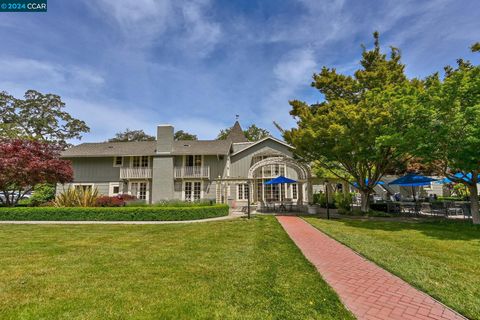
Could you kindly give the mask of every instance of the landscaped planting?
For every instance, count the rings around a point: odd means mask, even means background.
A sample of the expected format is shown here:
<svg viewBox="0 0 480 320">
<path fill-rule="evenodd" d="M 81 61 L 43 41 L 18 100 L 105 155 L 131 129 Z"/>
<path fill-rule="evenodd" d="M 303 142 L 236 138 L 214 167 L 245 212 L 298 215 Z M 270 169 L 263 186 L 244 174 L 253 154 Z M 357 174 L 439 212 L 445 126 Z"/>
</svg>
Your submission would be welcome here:
<svg viewBox="0 0 480 320">
<path fill-rule="evenodd" d="M 447 221 L 433 222 L 367 221 L 353 220 L 323 220 L 315 218 L 305 218 L 309 223 L 363 255 L 418 288 L 468 317 L 472 319 L 480 319 L 480 252 L 480 227 L 467 222 L 451 222 Z"/>
<path fill-rule="evenodd" d="M 168 207 L 158 206 L 132 207 L 24 207 L 0 208 L 0 220 L 13 220 L 24 221 L 28 220 L 39 221 L 173 221 L 201 219 L 226 216 L 229 210 L 228 205 L 220 205 L 200 206 L 193 206 L 189 207 L 183 206 Z"/>
<path fill-rule="evenodd" d="M 344 308 L 337 296 L 305 258 L 273 217 L 257 217 L 250 220 L 240 219 L 229 221 L 190 224 L 148 225 L 0 225 L 0 313 L 2 319 L 226 319 L 353 319 L 352 315 Z"/>
</svg>

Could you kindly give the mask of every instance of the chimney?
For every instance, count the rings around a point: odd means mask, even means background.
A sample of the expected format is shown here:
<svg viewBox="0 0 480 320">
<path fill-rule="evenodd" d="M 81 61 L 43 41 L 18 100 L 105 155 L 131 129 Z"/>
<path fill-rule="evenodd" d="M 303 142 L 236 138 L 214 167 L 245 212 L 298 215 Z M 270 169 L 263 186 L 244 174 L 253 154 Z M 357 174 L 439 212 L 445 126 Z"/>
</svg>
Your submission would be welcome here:
<svg viewBox="0 0 480 320">
<path fill-rule="evenodd" d="M 169 154 L 171 153 L 173 148 L 174 132 L 174 128 L 172 125 L 168 124 L 157 125 L 157 134 L 156 153 L 159 154 Z"/>
</svg>

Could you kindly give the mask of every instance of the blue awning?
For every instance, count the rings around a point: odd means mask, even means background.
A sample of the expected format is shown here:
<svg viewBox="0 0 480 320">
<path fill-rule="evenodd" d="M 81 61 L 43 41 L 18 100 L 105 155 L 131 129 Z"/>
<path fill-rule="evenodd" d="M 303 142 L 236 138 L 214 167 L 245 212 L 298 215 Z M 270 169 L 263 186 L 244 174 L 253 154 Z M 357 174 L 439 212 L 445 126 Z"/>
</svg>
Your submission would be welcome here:
<svg viewBox="0 0 480 320">
<path fill-rule="evenodd" d="M 395 180 L 389 183 L 389 185 L 410 186 L 410 187 L 423 186 L 430 185 L 432 181 L 437 181 L 437 179 L 431 178 L 426 176 L 413 174 L 408 174 Z"/>
<path fill-rule="evenodd" d="M 471 182 L 472 176 L 472 174 L 471 173 L 465 174 L 461 172 L 454 174 L 454 177 L 464 181 L 468 183 L 469 182 Z M 450 183 L 454 183 L 458 181 L 454 181 L 448 178 L 444 178 L 444 179 L 438 181 L 438 183 L 443 184 Z M 477 181 L 480 180 L 480 174 L 477 179 Z"/>
<path fill-rule="evenodd" d="M 291 179 L 287 178 L 283 176 L 280 176 L 266 182 L 263 184 L 267 185 L 276 184 L 292 183 L 296 183 L 298 181 Z"/>
</svg>

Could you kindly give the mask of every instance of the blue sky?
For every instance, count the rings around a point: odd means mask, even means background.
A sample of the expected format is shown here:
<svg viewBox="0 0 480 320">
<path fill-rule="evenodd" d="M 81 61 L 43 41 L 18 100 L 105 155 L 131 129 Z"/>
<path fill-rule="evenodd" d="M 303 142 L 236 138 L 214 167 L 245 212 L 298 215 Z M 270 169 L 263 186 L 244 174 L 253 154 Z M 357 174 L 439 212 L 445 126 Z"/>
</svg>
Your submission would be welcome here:
<svg viewBox="0 0 480 320">
<path fill-rule="evenodd" d="M 288 101 L 295 98 L 311 102 L 319 101 L 322 97 L 310 87 L 311 75 L 323 66 L 336 67 L 340 72 L 349 73 L 356 68 L 361 52 L 361 44 L 372 45 L 372 31 L 380 31 L 382 47 L 393 45 L 401 49 L 407 73 L 412 77 L 423 77 L 462 57 L 479 63 L 479 55 L 470 53 L 469 46 L 480 39 L 480 2 L 476 0 L 408 0 L 378 1 L 266 0 L 260 1 L 214 0 L 48 0 L 48 13 L 0 13 L 0 89 L 20 97 L 28 88 L 61 95 L 70 113 L 86 122 L 92 129 L 81 141 L 101 141 L 126 128 L 141 129 L 153 134 L 157 124 L 168 123 L 206 139 L 214 138 L 220 129 L 230 126 L 238 113 L 243 126 L 254 123 L 279 136 L 272 124 L 274 120 L 286 127 L 294 125 Z"/>
</svg>

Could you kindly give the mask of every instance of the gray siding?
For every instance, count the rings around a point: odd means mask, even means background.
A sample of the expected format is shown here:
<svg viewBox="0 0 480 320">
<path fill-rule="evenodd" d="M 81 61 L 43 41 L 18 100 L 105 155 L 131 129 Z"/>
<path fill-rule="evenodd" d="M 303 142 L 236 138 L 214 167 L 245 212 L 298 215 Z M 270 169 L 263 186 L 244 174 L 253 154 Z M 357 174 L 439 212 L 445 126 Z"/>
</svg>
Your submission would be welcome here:
<svg viewBox="0 0 480 320">
<path fill-rule="evenodd" d="M 279 152 L 288 156 L 292 156 L 292 153 L 287 146 L 285 146 L 272 140 L 267 140 L 250 148 L 238 154 L 231 157 L 230 173 L 230 177 L 247 177 L 249 169 L 252 164 L 252 159 L 256 154 L 270 152 L 275 153 L 279 153 Z"/>
<path fill-rule="evenodd" d="M 119 181 L 120 173 L 120 167 L 113 167 L 113 157 L 103 157 L 96 158 L 84 158 L 66 159 L 72 161 L 72 165 L 74 172 L 74 182 L 102 182 Z M 125 158 L 124 160 L 124 166 L 125 164 Z"/>
</svg>

